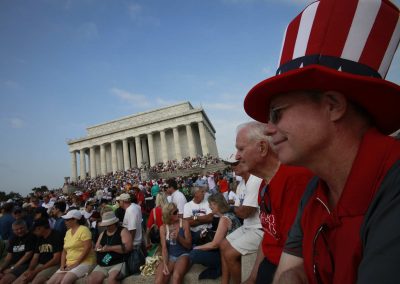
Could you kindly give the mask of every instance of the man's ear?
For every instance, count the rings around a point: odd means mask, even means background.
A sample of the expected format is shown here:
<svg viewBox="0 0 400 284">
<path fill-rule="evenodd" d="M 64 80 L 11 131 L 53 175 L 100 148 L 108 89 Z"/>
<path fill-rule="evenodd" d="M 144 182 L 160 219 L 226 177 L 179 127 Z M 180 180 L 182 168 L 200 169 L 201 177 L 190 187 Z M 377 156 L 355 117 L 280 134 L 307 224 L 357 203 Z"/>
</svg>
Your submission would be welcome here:
<svg viewBox="0 0 400 284">
<path fill-rule="evenodd" d="M 324 93 L 323 94 L 323 98 L 322 96 L 323 103 L 327 105 L 331 121 L 336 121 L 340 119 L 345 115 L 348 105 L 348 103 L 346 97 L 341 93 L 334 91 L 328 91 Z"/>
<path fill-rule="evenodd" d="M 269 151 L 268 143 L 265 141 L 260 141 L 259 143 L 259 147 L 260 155 L 264 157 L 268 155 L 268 149 Z"/>
</svg>

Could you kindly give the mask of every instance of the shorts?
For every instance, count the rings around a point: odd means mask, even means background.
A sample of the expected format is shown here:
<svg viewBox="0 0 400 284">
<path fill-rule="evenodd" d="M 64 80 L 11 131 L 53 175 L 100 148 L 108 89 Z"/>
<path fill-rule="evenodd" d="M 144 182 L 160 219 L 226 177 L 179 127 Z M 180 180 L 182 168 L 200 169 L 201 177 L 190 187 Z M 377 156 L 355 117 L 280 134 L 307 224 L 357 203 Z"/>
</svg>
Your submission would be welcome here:
<svg viewBox="0 0 400 284">
<path fill-rule="evenodd" d="M 92 272 L 100 272 L 104 274 L 106 278 L 109 274 L 111 271 L 118 271 L 120 272 L 122 277 L 125 277 L 127 274 L 125 261 L 111 266 L 103 266 L 97 265 Z"/>
<path fill-rule="evenodd" d="M 256 252 L 258 251 L 259 245 L 262 240 L 264 232 L 261 228 L 245 227 L 241 226 L 233 232 L 226 237 L 227 241 L 231 244 L 232 247 L 238 251 L 241 255 L 245 255 Z"/>
<path fill-rule="evenodd" d="M 68 271 L 61 271 L 60 269 L 55 272 L 58 273 L 65 273 L 70 272 L 76 275 L 78 279 L 79 278 L 80 278 L 91 272 L 95 266 L 95 264 L 89 264 L 81 263 L 81 264 L 74 268 Z"/>
<path fill-rule="evenodd" d="M 176 262 L 179 258 L 183 256 L 188 256 L 189 258 L 189 253 L 184 253 L 179 256 L 177 256 L 169 255 L 169 260 L 173 262 Z"/>
<path fill-rule="evenodd" d="M 48 279 L 50 279 L 53 274 L 59 269 L 59 265 L 55 265 L 57 266 L 52 266 L 39 272 L 35 277 L 35 278 L 42 277 Z M 36 267 L 40 268 L 39 267 L 43 266 L 43 264 L 40 264 Z"/>
<path fill-rule="evenodd" d="M 16 266 L 10 273 L 17 277 L 17 278 L 21 275 L 26 271 L 27 271 L 29 266 L 29 262 L 21 265 Z M 12 266 L 11 264 L 10 268 Z"/>
</svg>

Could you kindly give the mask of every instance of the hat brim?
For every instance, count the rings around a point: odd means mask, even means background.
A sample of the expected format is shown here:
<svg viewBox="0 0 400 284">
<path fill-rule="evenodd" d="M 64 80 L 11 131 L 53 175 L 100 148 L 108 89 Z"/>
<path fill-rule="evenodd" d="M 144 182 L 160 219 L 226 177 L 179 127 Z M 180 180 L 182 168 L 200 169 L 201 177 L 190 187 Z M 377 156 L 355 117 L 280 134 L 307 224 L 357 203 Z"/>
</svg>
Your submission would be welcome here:
<svg viewBox="0 0 400 284">
<path fill-rule="evenodd" d="M 372 117 L 374 126 L 378 128 L 383 134 L 390 134 L 400 128 L 400 117 L 399 113 L 400 97 L 400 86 L 386 80 L 363 76 L 342 72 L 318 65 L 310 65 L 303 68 L 287 72 L 283 74 L 272 77 L 259 83 L 250 90 L 244 101 L 244 107 L 247 114 L 255 120 L 266 123 L 268 122 L 270 101 L 275 95 L 298 91 L 306 91 L 310 90 L 321 91 L 337 91 L 344 94 L 350 100 L 363 107 Z"/>
<path fill-rule="evenodd" d="M 119 220 L 116 216 L 115 218 L 101 222 L 97 225 L 103 227 L 105 226 L 108 226 L 119 222 Z"/>
</svg>

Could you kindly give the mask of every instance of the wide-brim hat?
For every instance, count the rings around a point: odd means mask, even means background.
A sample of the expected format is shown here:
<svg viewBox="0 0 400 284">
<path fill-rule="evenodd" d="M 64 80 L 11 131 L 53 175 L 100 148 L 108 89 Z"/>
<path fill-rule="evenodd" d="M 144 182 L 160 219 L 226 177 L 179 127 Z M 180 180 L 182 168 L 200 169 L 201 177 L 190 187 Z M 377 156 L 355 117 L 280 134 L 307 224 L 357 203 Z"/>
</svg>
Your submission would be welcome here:
<svg viewBox="0 0 400 284">
<path fill-rule="evenodd" d="M 239 160 L 236 159 L 236 155 L 234 153 L 230 155 L 225 159 L 222 159 L 223 162 L 228 165 L 235 165 L 239 163 Z"/>
<path fill-rule="evenodd" d="M 113 211 L 107 211 L 109 212 L 105 212 L 102 216 L 102 221 L 97 225 L 100 226 L 109 226 L 111 225 L 119 222 L 119 219 L 118 219 Z"/>
<path fill-rule="evenodd" d="M 400 85 L 384 80 L 400 39 L 400 30 L 399 9 L 388 0 L 376 1 L 340 0 L 321 0 L 312 3 L 289 24 L 286 31 L 280 59 L 280 65 L 275 76 L 261 82 L 252 88 L 245 98 L 244 105 L 245 110 L 250 117 L 261 122 L 268 122 L 269 118 L 270 102 L 275 95 L 298 91 L 337 91 L 342 93 L 351 101 L 365 109 L 371 117 L 375 126 L 385 134 L 389 134 L 400 128 Z"/>
</svg>

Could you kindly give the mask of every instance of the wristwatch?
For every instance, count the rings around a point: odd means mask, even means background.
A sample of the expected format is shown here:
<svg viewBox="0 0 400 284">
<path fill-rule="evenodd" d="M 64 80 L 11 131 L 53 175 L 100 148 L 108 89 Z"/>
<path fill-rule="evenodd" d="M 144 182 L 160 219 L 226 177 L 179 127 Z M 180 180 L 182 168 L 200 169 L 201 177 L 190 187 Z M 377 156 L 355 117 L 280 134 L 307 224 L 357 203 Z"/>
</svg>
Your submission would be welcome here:
<svg viewBox="0 0 400 284">
<path fill-rule="evenodd" d="M 11 266 L 10 269 L 13 270 L 15 269 L 15 266 Z"/>
<path fill-rule="evenodd" d="M 193 217 L 193 220 L 197 220 L 198 218 L 197 214 L 196 216 L 195 214 Z"/>
</svg>

